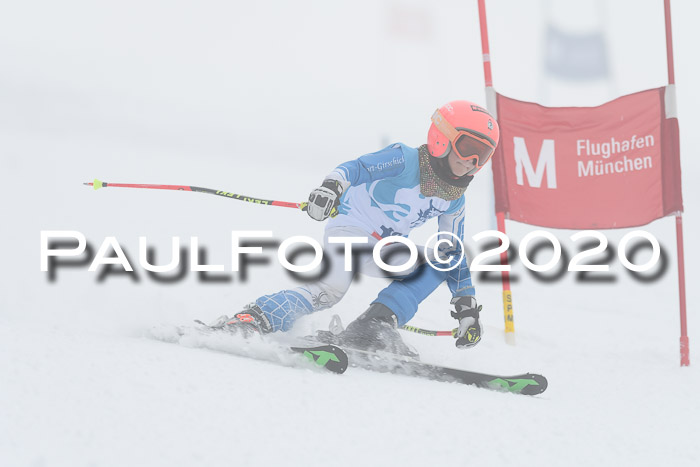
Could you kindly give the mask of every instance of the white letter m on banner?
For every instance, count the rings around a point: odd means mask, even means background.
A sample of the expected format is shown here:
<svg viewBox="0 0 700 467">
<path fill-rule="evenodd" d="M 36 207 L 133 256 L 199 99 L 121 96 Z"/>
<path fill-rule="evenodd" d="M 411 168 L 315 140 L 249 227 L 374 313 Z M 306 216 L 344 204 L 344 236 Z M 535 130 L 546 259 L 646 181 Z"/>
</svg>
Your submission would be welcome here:
<svg viewBox="0 0 700 467">
<path fill-rule="evenodd" d="M 528 183 L 531 187 L 540 188 L 544 173 L 547 172 L 547 188 L 552 189 L 557 189 L 554 143 L 554 140 L 548 139 L 543 140 L 538 159 L 536 169 L 534 169 L 530 159 L 524 138 L 520 137 L 514 137 L 514 156 L 516 164 L 516 180 L 518 185 L 523 185 L 523 167 L 527 176 Z"/>
</svg>

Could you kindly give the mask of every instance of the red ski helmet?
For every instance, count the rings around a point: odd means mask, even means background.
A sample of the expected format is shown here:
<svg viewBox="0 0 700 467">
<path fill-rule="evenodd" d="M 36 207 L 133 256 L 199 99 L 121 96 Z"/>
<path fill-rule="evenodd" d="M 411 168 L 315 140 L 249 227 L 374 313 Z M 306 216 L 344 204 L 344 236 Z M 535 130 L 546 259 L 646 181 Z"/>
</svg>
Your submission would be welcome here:
<svg viewBox="0 0 700 467">
<path fill-rule="evenodd" d="M 445 158 L 453 149 L 462 160 L 475 160 L 476 166 L 467 175 L 473 175 L 481 169 L 488 161 L 494 152 L 499 140 L 499 127 L 497 121 L 483 107 L 468 101 L 458 100 L 449 102 L 436 111 L 431 118 L 432 122 L 428 134 L 428 150 L 431 156 L 438 158 Z"/>
</svg>

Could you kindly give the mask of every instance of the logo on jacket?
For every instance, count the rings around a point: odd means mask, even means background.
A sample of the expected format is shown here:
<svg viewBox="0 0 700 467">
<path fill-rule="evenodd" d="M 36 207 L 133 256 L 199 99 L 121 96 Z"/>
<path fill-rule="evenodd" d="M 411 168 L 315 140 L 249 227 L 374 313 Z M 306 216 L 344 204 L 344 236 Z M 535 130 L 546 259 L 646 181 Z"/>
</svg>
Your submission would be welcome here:
<svg viewBox="0 0 700 467">
<path fill-rule="evenodd" d="M 424 210 L 420 210 L 418 213 L 418 218 L 410 224 L 410 227 L 413 228 L 423 225 L 426 221 L 432 218 L 445 212 L 438 209 L 433 205 L 433 200 L 431 200 L 428 208 Z"/>
</svg>

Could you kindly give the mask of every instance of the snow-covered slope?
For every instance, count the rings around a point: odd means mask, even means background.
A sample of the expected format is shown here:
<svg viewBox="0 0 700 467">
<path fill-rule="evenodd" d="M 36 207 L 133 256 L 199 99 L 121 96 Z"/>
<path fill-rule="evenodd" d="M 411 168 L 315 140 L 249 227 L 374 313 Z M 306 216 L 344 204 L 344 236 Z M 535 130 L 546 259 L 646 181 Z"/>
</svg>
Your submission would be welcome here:
<svg viewBox="0 0 700 467">
<path fill-rule="evenodd" d="M 273 2 L 273 15 L 263 6 L 206 1 L 191 5 L 156 2 L 101 6 L 88 2 L 8 6 L 0 21 L 0 153 L 3 262 L 0 299 L 0 466 L 269 465 L 397 465 L 696 465 L 700 460 L 697 429 L 700 413 L 696 389 L 700 384 L 697 303 L 699 221 L 696 206 L 699 145 L 694 137 L 700 68 L 695 62 L 697 4 L 674 1 L 674 32 L 684 177 L 686 256 L 692 367 L 678 368 L 678 302 L 673 219 L 662 219 L 648 226 L 668 252 L 668 270 L 655 282 L 637 282 L 613 259 L 614 283 L 582 283 L 570 274 L 545 283 L 515 263 L 513 288 L 517 346 L 504 343 L 500 284 L 475 277 L 487 332 L 482 343 L 471 351 L 456 351 L 452 339 L 405 335 L 427 361 L 493 373 L 542 372 L 551 386 L 539 397 L 525 397 L 351 369 L 341 376 L 259 362 L 219 352 L 164 343 L 148 338 L 151 327 L 209 320 L 234 310 L 258 296 L 294 283 L 279 265 L 252 265 L 246 281 L 228 272 L 211 274 L 221 281 L 204 281 L 192 271 L 172 283 L 159 283 L 138 266 L 138 236 L 146 235 L 160 264 L 169 258 L 171 236 L 198 237 L 210 263 L 229 267 L 231 230 L 273 230 L 279 239 L 299 234 L 321 238 L 323 225 L 292 209 L 261 206 L 194 193 L 108 189 L 95 192 L 80 183 L 96 178 L 117 182 L 187 184 L 288 201 L 301 201 L 333 166 L 396 140 L 421 145 L 434 106 L 458 96 L 484 102 L 476 6 L 448 0 L 430 8 L 419 2 Z M 661 2 L 614 1 L 609 9 L 619 94 L 665 84 Z M 522 33 L 542 25 L 538 9 L 513 1 L 488 2 L 496 87 L 515 98 L 536 99 L 539 38 Z M 116 236 L 136 268 L 135 275 L 88 273 L 88 263 L 58 269 L 54 282 L 38 268 L 41 230 L 80 230 L 96 251 L 105 236 Z M 490 228 L 488 179 L 479 176 L 469 189 L 467 236 Z M 362 277 L 334 310 L 347 323 L 362 312 L 386 282 Z M 413 325 L 449 330 L 454 324 L 448 313 L 449 291 L 443 287 L 423 303 Z M 303 318 L 293 331 L 299 336 L 327 326 L 331 311 Z M 419 71 L 426 57 L 451 65 L 449 74 Z M 514 243 L 534 228 L 509 222 L 508 231 Z M 418 244 L 436 230 L 431 222 L 411 236 Z M 580 104 L 581 94 L 567 93 L 561 103 Z M 553 231 L 571 252 L 569 231 Z M 626 231 L 606 232 L 615 245 Z M 276 251 L 265 249 L 272 262 Z"/>
</svg>

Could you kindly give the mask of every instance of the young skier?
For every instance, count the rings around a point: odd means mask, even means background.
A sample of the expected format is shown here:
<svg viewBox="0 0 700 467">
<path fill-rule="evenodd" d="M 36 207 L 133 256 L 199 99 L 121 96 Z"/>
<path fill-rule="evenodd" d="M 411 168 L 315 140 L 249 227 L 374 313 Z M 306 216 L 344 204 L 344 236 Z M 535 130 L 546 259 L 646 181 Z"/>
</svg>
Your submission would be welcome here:
<svg viewBox="0 0 700 467">
<path fill-rule="evenodd" d="M 450 102 L 433 113 L 427 144 L 414 149 L 399 142 L 379 151 L 339 165 L 311 193 L 306 211 L 313 220 L 323 221 L 331 217 L 324 234 L 324 255 L 329 263 L 329 271 L 317 282 L 259 297 L 232 317 L 222 316 L 211 326 L 249 335 L 253 332 L 266 333 L 289 330 L 298 317 L 331 307 L 340 301 L 352 282 L 355 271 L 345 271 L 344 246 L 329 242 L 329 237 L 359 237 L 365 239 L 368 247 L 373 247 L 380 239 L 390 236 L 407 236 L 410 230 L 438 215 L 439 232 L 450 232 L 462 240 L 465 214 L 465 190 L 475 175 L 489 160 L 499 140 L 498 122 L 483 108 L 471 102 L 459 100 Z M 420 303 L 445 280 L 452 293 L 453 317 L 459 321 L 455 345 L 461 349 L 472 347 L 480 341 L 482 330 L 479 318 L 481 307 L 477 304 L 466 257 L 451 271 L 439 271 L 423 261 L 396 278 L 371 302 L 368 309 L 339 334 L 319 332 L 319 340 L 355 348 L 412 354 L 396 330 L 414 316 Z M 366 274 L 377 269 L 369 254 L 360 271 Z M 406 257 L 393 255 L 394 264 L 403 264 Z M 459 259 L 460 251 L 451 251 L 449 255 Z M 391 250 L 394 245 L 389 245 L 381 251 Z M 443 269 L 449 266 L 435 263 Z"/>
</svg>

